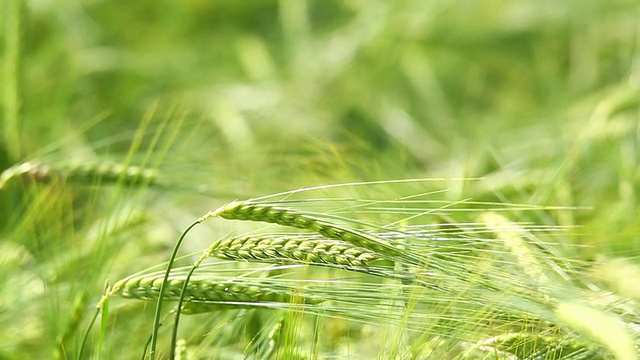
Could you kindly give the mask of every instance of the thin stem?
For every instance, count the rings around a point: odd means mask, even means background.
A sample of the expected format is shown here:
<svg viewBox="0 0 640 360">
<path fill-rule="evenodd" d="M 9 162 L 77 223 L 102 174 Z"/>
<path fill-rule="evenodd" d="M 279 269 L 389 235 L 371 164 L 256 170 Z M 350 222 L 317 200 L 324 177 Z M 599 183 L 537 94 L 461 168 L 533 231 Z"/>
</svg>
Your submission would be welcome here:
<svg viewBox="0 0 640 360">
<path fill-rule="evenodd" d="M 163 281 L 160 288 L 156 307 L 154 317 L 154 322 L 153 331 L 151 339 L 151 344 L 150 357 L 153 358 L 157 348 L 157 340 L 158 334 L 164 294 L 166 284 L 167 284 L 169 275 L 179 249 L 184 239 L 190 230 L 197 225 L 200 224 L 213 215 L 209 213 L 194 222 L 183 232 L 175 246 L 168 262 Z"/>
<path fill-rule="evenodd" d="M 181 312 L 182 307 L 184 298 L 190 278 L 194 272 L 206 258 L 210 257 L 213 250 L 215 250 L 220 243 L 220 241 L 217 241 L 204 251 L 200 258 L 196 261 L 188 274 L 182 287 L 177 307 L 177 311 L 175 317 L 174 326 L 172 334 L 170 354 L 170 359 L 173 360 L 175 357 L 175 350 L 177 346 L 177 335 Z"/>
<path fill-rule="evenodd" d="M 3 90 L 4 120 L 3 129 L 5 134 L 3 139 L 7 145 L 7 151 L 11 159 L 15 160 L 19 159 L 21 155 L 20 130 L 20 110 L 21 106 L 20 83 L 21 38 L 22 32 L 24 7 L 23 0 L 12 0 L 7 3 L 5 7 L 7 12 L 6 19 L 5 37 L 4 80 Z"/>
<path fill-rule="evenodd" d="M 78 359 L 82 359 L 83 357 L 83 352 L 86 346 L 86 345 L 90 331 L 95 323 L 99 314 L 100 314 L 101 309 L 98 307 L 88 327 L 83 336 L 82 342 L 79 350 Z"/>
<path fill-rule="evenodd" d="M 180 319 L 182 304 L 183 306 L 184 295 L 186 292 L 187 287 L 190 279 L 197 267 L 195 264 L 191 269 L 187 276 L 183 285 L 177 307 L 171 341 L 170 355 L 170 359 L 173 360 L 175 357 L 175 351 L 177 343 L 177 338 L 178 328 Z"/>
</svg>

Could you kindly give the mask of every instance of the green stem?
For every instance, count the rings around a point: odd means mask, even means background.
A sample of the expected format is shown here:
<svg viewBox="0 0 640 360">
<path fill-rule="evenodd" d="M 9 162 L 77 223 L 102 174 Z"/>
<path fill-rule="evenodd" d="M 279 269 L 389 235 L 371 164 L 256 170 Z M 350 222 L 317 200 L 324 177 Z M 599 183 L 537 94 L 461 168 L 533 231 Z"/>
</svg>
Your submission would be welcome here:
<svg viewBox="0 0 640 360">
<path fill-rule="evenodd" d="M 20 120 L 19 115 L 21 103 L 20 94 L 20 64 L 22 21 L 24 10 L 23 0 L 13 0 L 7 2 L 5 9 L 6 13 L 4 76 L 3 86 L 4 100 L 4 138 L 9 156 L 14 160 L 20 159 L 21 154 L 20 137 L 19 128 Z"/>
<path fill-rule="evenodd" d="M 175 317 L 174 326 L 172 333 L 170 353 L 170 359 L 173 360 L 175 357 L 175 351 L 177 343 L 177 337 L 178 329 L 183 301 L 189 281 L 197 266 L 193 266 L 187 276 L 183 285 L 178 303 Z"/>
<path fill-rule="evenodd" d="M 151 339 L 151 344 L 150 357 L 153 358 L 156 352 L 158 334 L 164 294 L 166 284 L 167 284 L 169 275 L 181 244 L 188 233 L 192 228 L 201 223 L 213 215 L 209 213 L 194 222 L 183 232 L 175 246 L 169 260 L 165 274 L 159 292 L 154 318 L 154 322 L 153 331 Z"/>
</svg>

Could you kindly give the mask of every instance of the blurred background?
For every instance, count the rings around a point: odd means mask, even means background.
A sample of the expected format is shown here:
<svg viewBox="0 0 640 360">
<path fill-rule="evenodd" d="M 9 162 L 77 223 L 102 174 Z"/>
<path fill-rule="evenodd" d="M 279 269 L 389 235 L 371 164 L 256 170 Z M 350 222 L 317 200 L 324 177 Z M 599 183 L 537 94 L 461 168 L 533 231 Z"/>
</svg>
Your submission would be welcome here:
<svg viewBox="0 0 640 360">
<path fill-rule="evenodd" d="M 481 191 L 510 193 L 511 200 L 545 202 L 552 198 L 568 205 L 606 207 L 607 218 L 635 213 L 638 172 L 638 112 L 640 79 L 638 1 L 476 1 L 428 2 L 422 1 L 296 0 L 236 2 L 220 1 L 6 1 L 3 5 L 3 141 L 0 150 L 0 167 L 6 168 L 18 162 L 46 154 L 67 158 L 124 154 L 143 117 L 188 117 L 172 149 L 172 167 L 185 166 L 178 177 L 197 168 L 224 191 L 247 196 L 323 182 L 436 176 L 488 178 Z M 619 219 L 618 231 L 624 230 L 626 219 Z"/>
<path fill-rule="evenodd" d="M 100 1 L 4 0 L 0 6 L 2 41 L 2 133 L 0 141 L 0 170 L 38 158 L 50 162 L 115 160 L 156 167 L 183 191 L 155 194 L 146 205 L 171 224 L 168 230 L 156 224 L 148 264 L 161 261 L 179 229 L 201 214 L 225 201 L 327 183 L 428 177 L 483 178 L 451 185 L 450 200 L 470 197 L 481 200 L 579 207 L 583 210 L 561 212 L 558 225 L 581 225 L 580 243 L 597 246 L 584 251 L 586 260 L 603 254 L 639 257 L 640 126 L 640 2 L 635 0 L 537 1 L 432 1 L 408 0 Z M 45 257 L 52 249 L 21 240 L 25 234 L 41 243 L 57 242 L 69 229 L 50 230 L 54 220 L 38 221 L 45 231 L 32 230 L 38 216 L 23 220 L 35 207 L 49 203 L 48 214 L 56 210 L 49 200 L 9 188 L 0 191 L 0 237 L 29 259 L 11 266 L 52 270 Z M 93 224 L 95 200 L 71 200 L 61 195 L 74 227 Z M 107 274 L 98 271 L 91 281 L 98 292 Z M 54 326 L 43 332 L 54 338 L 64 332 Z M 12 348 L 5 342 L 0 358 L 11 358 Z M 37 332 L 28 344 L 38 344 L 43 331 Z M 47 321 L 57 325 L 61 320 L 50 314 Z"/>
</svg>

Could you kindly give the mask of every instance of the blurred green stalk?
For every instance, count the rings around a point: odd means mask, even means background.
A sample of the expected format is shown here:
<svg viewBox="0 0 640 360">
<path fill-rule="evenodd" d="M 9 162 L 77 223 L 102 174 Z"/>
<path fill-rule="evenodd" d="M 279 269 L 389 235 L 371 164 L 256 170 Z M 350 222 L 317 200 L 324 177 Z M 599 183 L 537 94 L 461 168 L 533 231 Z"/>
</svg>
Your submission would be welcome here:
<svg viewBox="0 0 640 360">
<path fill-rule="evenodd" d="M 15 160 L 19 159 L 21 155 L 20 136 L 19 126 L 21 101 L 19 91 L 20 56 L 21 48 L 20 43 L 23 11 L 24 5 L 22 0 L 8 0 L 6 4 L 5 21 L 5 52 L 3 82 L 4 139 L 9 157 Z"/>
</svg>

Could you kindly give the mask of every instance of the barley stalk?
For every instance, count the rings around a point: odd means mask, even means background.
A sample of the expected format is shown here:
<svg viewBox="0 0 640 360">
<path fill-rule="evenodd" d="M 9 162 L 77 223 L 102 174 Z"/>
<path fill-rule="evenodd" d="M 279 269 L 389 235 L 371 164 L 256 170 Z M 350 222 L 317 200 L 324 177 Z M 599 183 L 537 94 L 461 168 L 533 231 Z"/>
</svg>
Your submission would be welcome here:
<svg viewBox="0 0 640 360">
<path fill-rule="evenodd" d="M 22 74 L 23 58 L 22 60 L 23 40 L 27 39 L 24 29 L 26 29 L 24 22 L 26 18 L 26 4 L 18 0 L 8 1 L 3 3 L 3 9 L 5 14 L 3 24 L 5 25 L 3 53 L 3 74 L 2 89 L 3 119 L 2 123 L 3 133 L 2 138 L 6 151 L 10 158 L 15 159 L 19 158 L 22 151 L 21 138 L 21 124 L 23 120 L 21 113 L 22 102 L 24 101 L 21 89 L 26 81 L 23 82 Z"/>
<path fill-rule="evenodd" d="M 226 239 L 216 242 L 205 252 L 207 256 L 227 260 L 255 261 L 259 262 L 280 264 L 284 263 L 305 264 L 320 266 L 331 267 L 399 280 L 408 283 L 416 282 L 425 285 L 423 281 L 417 279 L 412 275 L 399 273 L 393 269 L 393 263 L 381 257 L 372 251 L 354 246 L 348 243 L 324 238 L 319 236 L 291 235 L 272 235 L 270 236 L 245 236 Z"/>
<path fill-rule="evenodd" d="M 372 262 L 382 259 L 375 253 L 367 249 L 356 247 L 348 243 L 315 236 L 281 235 L 273 236 L 247 236 L 224 239 L 214 244 L 209 251 L 209 256 L 230 260 L 253 260 L 265 262 L 275 262 L 290 261 L 298 263 L 305 263 L 344 267 L 366 267 Z"/>
<path fill-rule="evenodd" d="M 46 183 L 61 179 L 81 183 L 93 183 L 97 182 L 110 183 L 118 183 L 124 185 L 137 185 L 141 184 L 156 185 L 162 185 L 156 170 L 135 166 L 130 166 L 109 162 L 74 162 L 54 164 L 47 164 L 36 161 L 29 161 L 12 167 L 4 171 L 0 175 L 0 189 L 12 181 L 20 179 L 25 182 L 32 181 Z"/>
<path fill-rule="evenodd" d="M 372 251 L 376 253 L 396 257 L 407 257 L 407 255 L 398 248 L 393 246 L 385 240 L 370 234 L 360 231 L 319 218 L 314 214 L 276 206 L 272 205 L 238 201 L 235 201 L 221 207 L 213 212 L 211 216 L 219 216 L 226 219 L 233 220 L 241 220 L 274 223 L 279 225 L 309 230 L 317 233 L 329 239 L 341 240 Z M 415 257 L 412 260 L 416 261 Z"/>
<path fill-rule="evenodd" d="M 192 276 L 187 285 L 184 294 L 185 304 L 190 303 L 182 308 L 185 313 L 192 313 L 210 311 L 211 306 L 230 305 L 252 306 L 265 305 L 272 303 L 289 303 L 301 297 L 304 304 L 315 304 L 320 303 L 322 299 L 299 295 L 288 289 L 271 288 L 267 286 L 257 286 L 255 279 L 240 277 L 222 280 L 214 280 L 206 276 Z M 112 287 L 110 294 L 132 299 L 149 300 L 157 300 L 160 293 L 160 288 L 163 282 L 164 273 L 154 273 L 132 276 L 119 281 Z M 171 274 L 165 286 L 163 300 L 170 301 L 178 301 L 181 295 L 181 291 L 187 278 L 187 275 L 175 275 Z"/>
<path fill-rule="evenodd" d="M 482 340 L 471 346 L 462 354 L 461 358 L 465 359 L 472 358 L 477 358 L 478 353 L 491 354 L 500 354 L 505 358 L 509 358 L 515 356 L 519 359 L 557 359 L 561 357 L 564 359 L 589 359 L 602 357 L 602 352 L 596 347 L 589 343 L 583 342 L 576 338 L 569 338 L 565 335 L 559 334 L 553 335 L 543 335 L 539 333 L 521 332 L 508 333 Z"/>
<path fill-rule="evenodd" d="M 565 269 L 571 270 L 571 265 L 567 262 L 563 264 L 556 263 L 555 258 L 559 258 L 552 252 L 546 251 L 549 247 L 533 234 L 519 225 L 496 213 L 488 212 L 483 214 L 478 218 L 487 228 L 493 232 L 501 245 L 508 251 L 505 255 L 509 254 L 514 259 L 508 261 L 518 268 L 522 273 L 526 274 L 535 287 L 537 294 L 543 294 L 548 300 L 552 294 L 550 292 L 558 280 L 568 282 L 571 278 Z M 598 289 L 584 281 L 584 285 L 593 289 Z"/>
<path fill-rule="evenodd" d="M 336 316 L 363 322 L 383 319 L 395 324 L 402 324 L 413 330 L 434 332 L 445 331 L 451 336 L 463 337 L 470 335 L 469 331 L 490 322 L 494 326 L 504 320 L 511 324 L 520 315 L 531 321 L 527 313 L 512 308 L 507 320 L 495 317 L 507 310 L 500 304 L 487 297 L 482 301 L 464 296 L 453 300 L 450 293 L 445 293 L 414 284 L 400 284 L 357 281 L 349 281 L 332 279 L 320 280 L 303 280 L 287 278 L 296 272 L 286 273 L 279 277 L 252 277 L 267 271 L 278 269 L 289 269 L 290 266 L 255 269 L 250 272 L 231 270 L 219 263 L 200 268 L 203 272 L 194 275 L 185 288 L 183 305 L 177 313 L 194 314 L 228 309 L 266 307 L 271 308 L 282 308 L 309 313 Z M 164 273 L 156 273 L 131 276 L 116 283 L 108 294 L 132 299 L 153 300 L 158 298 Z M 186 272 L 191 268 L 178 268 L 172 272 L 164 288 L 163 300 L 168 301 L 178 301 L 186 279 Z M 462 313 L 473 313 L 474 319 L 469 327 L 469 320 L 456 318 Z M 321 303 L 327 306 L 316 306 Z"/>
</svg>

